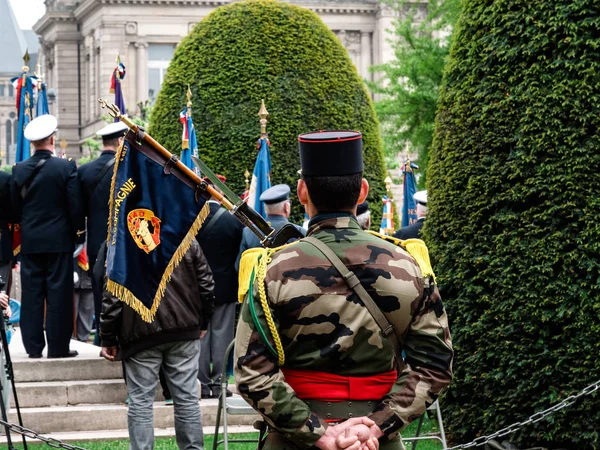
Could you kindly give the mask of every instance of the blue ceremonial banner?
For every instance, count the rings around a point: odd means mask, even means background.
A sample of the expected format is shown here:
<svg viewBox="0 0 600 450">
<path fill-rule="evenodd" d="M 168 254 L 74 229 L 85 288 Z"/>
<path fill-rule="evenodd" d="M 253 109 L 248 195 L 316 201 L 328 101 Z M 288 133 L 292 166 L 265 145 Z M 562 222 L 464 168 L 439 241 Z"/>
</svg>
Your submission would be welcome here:
<svg viewBox="0 0 600 450">
<path fill-rule="evenodd" d="M 33 83 L 36 79 L 28 76 L 24 72 L 22 75 L 11 80 L 15 88 L 17 96 L 18 129 L 15 162 L 20 162 L 30 157 L 30 142 L 24 137 L 24 130 L 31 120 L 33 112 Z"/>
<path fill-rule="evenodd" d="M 39 87 L 37 95 L 36 110 L 36 117 L 50 113 L 49 110 L 46 89 L 46 83 L 41 83 L 40 87 Z"/>
<path fill-rule="evenodd" d="M 268 138 L 262 136 L 257 143 L 259 150 L 250 186 L 248 200 L 248 205 L 258 212 L 262 217 L 266 218 L 266 213 L 264 205 L 260 200 L 260 197 L 263 192 L 271 187 L 270 175 L 271 169 L 271 162 L 269 145 L 270 145 Z"/>
<path fill-rule="evenodd" d="M 414 195 L 417 190 L 414 169 L 418 169 L 417 165 L 407 161 L 404 166 L 403 173 L 404 173 L 403 190 L 402 220 L 401 224 L 402 228 L 417 222 L 416 202 L 414 199 Z"/>
<path fill-rule="evenodd" d="M 152 321 L 163 297 L 169 278 L 191 245 L 209 212 L 209 206 L 203 198 L 196 200 L 194 191 L 175 176 L 164 173 L 163 167 L 146 156 L 155 152 L 147 143 L 136 144 L 134 135 L 130 132 L 126 136 L 124 144 L 117 154 L 111 187 L 107 261 L 108 291 L 131 307 L 147 322 Z"/>
</svg>

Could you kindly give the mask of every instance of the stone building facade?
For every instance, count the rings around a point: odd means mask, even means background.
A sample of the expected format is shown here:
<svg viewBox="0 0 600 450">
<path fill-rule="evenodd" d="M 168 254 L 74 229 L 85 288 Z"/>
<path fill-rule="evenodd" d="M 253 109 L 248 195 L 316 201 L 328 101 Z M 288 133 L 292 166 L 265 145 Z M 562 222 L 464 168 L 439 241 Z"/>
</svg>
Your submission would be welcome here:
<svg viewBox="0 0 600 450">
<path fill-rule="evenodd" d="M 116 55 L 120 54 L 128 72 L 123 84 L 126 105 L 130 114 L 137 114 L 137 103 L 153 99 L 157 94 L 176 46 L 191 29 L 214 9 L 230 2 L 224 0 L 46 0 L 47 12 L 34 26 L 34 30 L 40 37 L 40 58 L 48 86 L 56 89 L 57 95 L 52 111 L 59 119 L 60 135 L 68 141 L 68 154 L 78 157 L 83 141 L 94 134 L 101 124 L 102 109 L 96 100 L 100 97 L 109 98 L 110 76 L 115 67 Z M 370 80 L 369 66 L 387 61 L 394 56 L 387 31 L 392 28 L 395 14 L 390 8 L 373 0 L 319 0 L 294 0 L 295 3 L 315 11 L 336 34 L 349 53 L 361 76 Z M 415 3 L 425 11 L 426 1 Z"/>
</svg>

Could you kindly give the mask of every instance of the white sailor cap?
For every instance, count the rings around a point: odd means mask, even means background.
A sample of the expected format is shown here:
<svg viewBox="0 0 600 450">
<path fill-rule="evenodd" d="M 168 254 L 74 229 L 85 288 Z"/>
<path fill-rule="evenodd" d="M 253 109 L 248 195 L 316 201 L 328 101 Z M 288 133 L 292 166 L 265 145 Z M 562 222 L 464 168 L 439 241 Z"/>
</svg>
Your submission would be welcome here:
<svg viewBox="0 0 600 450">
<path fill-rule="evenodd" d="M 427 205 L 427 190 L 417 191 L 413 196 L 414 200 L 418 203 L 423 205 Z"/>
<path fill-rule="evenodd" d="M 25 138 L 30 141 L 39 141 L 53 135 L 57 130 L 57 119 L 53 115 L 45 114 L 34 119 L 25 127 L 24 134 Z"/>
<path fill-rule="evenodd" d="M 120 122 L 115 122 L 108 125 L 101 129 L 97 133 L 102 139 L 107 140 L 118 138 L 124 136 L 128 128 L 123 122 L 119 121 Z"/>
</svg>

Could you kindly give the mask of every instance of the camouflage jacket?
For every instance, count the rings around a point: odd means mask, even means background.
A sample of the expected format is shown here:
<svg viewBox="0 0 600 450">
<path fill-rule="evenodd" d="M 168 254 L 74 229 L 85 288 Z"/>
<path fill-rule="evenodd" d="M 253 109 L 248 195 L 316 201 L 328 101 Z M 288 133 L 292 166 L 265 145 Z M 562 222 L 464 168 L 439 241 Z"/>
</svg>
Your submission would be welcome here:
<svg viewBox="0 0 600 450">
<path fill-rule="evenodd" d="M 437 289 L 424 289 L 429 285 L 415 261 L 404 249 L 362 230 L 352 215 L 318 216 L 312 220 L 307 234 L 325 242 L 355 274 L 394 327 L 406 355 L 405 362 L 399 366 L 397 382 L 370 415 L 384 433 L 383 439 L 392 439 L 407 425 L 421 415 L 451 379 L 452 346 L 446 313 Z M 268 265 L 264 282 L 270 307 L 285 351 L 284 368 L 318 371 L 347 376 L 369 376 L 392 370 L 394 366 L 393 349 L 364 305 L 326 258 L 312 245 L 301 240 L 274 253 Z M 277 430 L 300 448 L 309 448 L 318 440 L 328 426 L 325 420 L 316 416 L 287 383 L 275 357 L 268 349 L 250 313 L 249 295 L 246 295 L 237 330 L 235 349 L 235 378 L 241 395 Z M 259 323 L 268 330 L 260 303 L 256 281 L 252 290 Z M 272 346 L 273 340 L 267 331 L 266 335 Z"/>
</svg>

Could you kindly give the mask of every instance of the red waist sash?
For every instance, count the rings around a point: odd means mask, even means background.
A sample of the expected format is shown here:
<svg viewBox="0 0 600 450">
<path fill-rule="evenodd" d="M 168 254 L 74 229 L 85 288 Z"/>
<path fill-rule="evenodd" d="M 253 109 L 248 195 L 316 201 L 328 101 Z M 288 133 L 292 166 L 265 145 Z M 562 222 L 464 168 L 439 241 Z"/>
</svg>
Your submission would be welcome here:
<svg viewBox="0 0 600 450">
<path fill-rule="evenodd" d="M 299 398 L 309 400 L 309 399 L 325 401 L 366 400 L 378 400 L 388 394 L 397 379 L 397 371 L 393 370 L 375 375 L 362 377 L 352 376 L 342 376 L 323 372 L 299 370 L 294 370 L 282 368 L 286 381 L 294 390 Z"/>
</svg>

